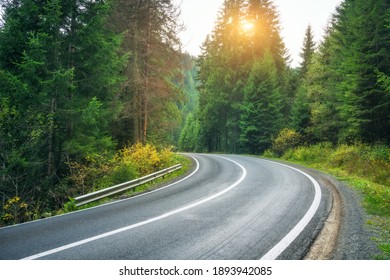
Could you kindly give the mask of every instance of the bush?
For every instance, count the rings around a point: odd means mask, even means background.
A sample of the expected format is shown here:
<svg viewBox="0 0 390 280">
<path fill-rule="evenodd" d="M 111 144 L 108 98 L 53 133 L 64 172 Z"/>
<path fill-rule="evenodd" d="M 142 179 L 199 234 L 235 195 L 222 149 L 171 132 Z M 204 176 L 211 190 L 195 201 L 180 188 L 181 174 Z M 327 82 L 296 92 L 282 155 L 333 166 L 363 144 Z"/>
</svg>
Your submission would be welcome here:
<svg viewBox="0 0 390 280">
<path fill-rule="evenodd" d="M 283 155 L 283 154 L 289 150 L 297 147 L 301 144 L 302 140 L 302 136 L 297 132 L 294 130 L 287 128 L 285 128 L 280 131 L 278 135 L 272 142 L 272 152 L 279 156 Z"/>
<path fill-rule="evenodd" d="M 87 157 L 84 163 L 75 162 L 69 163 L 70 173 L 69 179 L 71 186 L 66 196 L 75 196 L 80 194 L 84 194 L 89 192 L 132 180 L 171 166 L 179 162 L 171 148 L 164 148 L 159 151 L 156 147 L 150 144 L 145 145 L 138 143 L 131 146 L 128 146 L 119 151 L 113 158 L 108 155 L 95 155 Z"/>
<path fill-rule="evenodd" d="M 25 222 L 31 220 L 32 213 L 28 210 L 28 204 L 22 201 L 20 197 L 16 196 L 11 198 L 10 198 L 3 207 L 3 213 L 1 217 L 1 220 L 4 225 L 16 224 L 21 222 Z"/>
<path fill-rule="evenodd" d="M 373 146 L 359 143 L 354 145 L 340 145 L 332 154 L 330 163 L 332 167 L 340 168 L 351 174 L 363 177 L 368 178 L 374 182 L 385 185 L 390 185 L 390 178 L 389 174 L 390 166 L 390 150 L 388 147 L 381 145 L 375 145 Z"/>
<path fill-rule="evenodd" d="M 136 167 L 133 163 L 129 162 L 130 163 L 125 163 L 117 165 L 113 170 L 112 174 L 108 177 L 111 177 L 112 185 L 119 184 L 125 182 L 130 181 L 138 177 L 139 177 L 139 173 Z"/>
<path fill-rule="evenodd" d="M 157 150 L 155 146 L 148 144 L 144 145 L 140 143 L 138 143 L 132 146 L 123 148 L 118 154 L 117 161 L 125 165 L 132 165 L 138 170 L 140 177 L 154 172 L 161 166 L 161 156 Z"/>
<path fill-rule="evenodd" d="M 288 150 L 282 157 L 283 159 L 296 161 L 304 163 L 315 164 L 324 164 L 328 162 L 329 155 L 331 154 L 333 149 L 331 143 L 322 143 L 313 146 L 307 147 L 303 146 Z"/>
</svg>

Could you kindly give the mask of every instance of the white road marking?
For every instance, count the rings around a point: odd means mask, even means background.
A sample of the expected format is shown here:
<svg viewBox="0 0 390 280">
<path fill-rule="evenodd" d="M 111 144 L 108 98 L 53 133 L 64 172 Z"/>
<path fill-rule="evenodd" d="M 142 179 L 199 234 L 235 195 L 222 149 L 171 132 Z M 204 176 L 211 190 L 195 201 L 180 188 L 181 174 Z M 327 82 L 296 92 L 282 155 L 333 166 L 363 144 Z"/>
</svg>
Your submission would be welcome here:
<svg viewBox="0 0 390 280">
<path fill-rule="evenodd" d="M 222 191 L 204 199 L 194 203 L 178 209 L 171 211 L 159 216 L 135 224 L 102 234 L 76 242 L 56 248 L 40 253 L 21 259 L 23 260 L 31 260 L 36 259 L 69 249 L 100 239 L 120 233 L 126 231 L 148 224 L 164 219 L 171 216 L 193 208 L 208 202 L 219 197 L 228 192 L 237 186 L 246 178 L 247 174 L 247 170 L 240 164 L 230 159 L 218 156 L 219 157 L 234 163 L 240 167 L 242 171 L 242 175 L 237 181 L 227 188 Z M 186 179 L 196 172 L 199 167 L 199 162 L 195 159 L 198 166 L 196 170 L 191 174 L 182 180 L 172 184 L 176 184 Z"/>
<path fill-rule="evenodd" d="M 260 260 L 274 260 L 294 241 L 309 223 L 314 216 L 320 204 L 321 200 L 321 189 L 319 184 L 313 177 L 306 173 L 296 168 L 283 164 L 274 162 L 275 163 L 287 167 L 296 171 L 302 174 L 308 178 L 313 184 L 315 191 L 315 196 L 311 206 L 305 215 L 293 229 L 278 243 L 268 252 Z"/>
</svg>

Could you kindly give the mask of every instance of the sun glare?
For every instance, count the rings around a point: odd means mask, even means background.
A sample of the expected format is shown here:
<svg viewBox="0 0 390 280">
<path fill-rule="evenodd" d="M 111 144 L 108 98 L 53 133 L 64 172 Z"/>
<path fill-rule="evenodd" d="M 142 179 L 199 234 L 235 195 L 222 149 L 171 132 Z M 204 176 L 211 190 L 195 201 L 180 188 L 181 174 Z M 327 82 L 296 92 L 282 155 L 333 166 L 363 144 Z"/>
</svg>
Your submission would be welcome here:
<svg viewBox="0 0 390 280">
<path fill-rule="evenodd" d="M 248 33 L 252 31 L 254 27 L 254 24 L 251 22 L 247 20 L 242 20 L 241 23 L 241 27 L 244 32 Z"/>
</svg>

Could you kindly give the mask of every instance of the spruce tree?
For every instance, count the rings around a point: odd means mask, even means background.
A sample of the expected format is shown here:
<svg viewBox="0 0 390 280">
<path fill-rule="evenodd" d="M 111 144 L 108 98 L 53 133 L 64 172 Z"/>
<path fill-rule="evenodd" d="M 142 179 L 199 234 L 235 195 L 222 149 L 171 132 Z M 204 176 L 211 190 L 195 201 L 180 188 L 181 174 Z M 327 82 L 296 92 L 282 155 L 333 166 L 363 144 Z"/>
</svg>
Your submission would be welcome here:
<svg viewBox="0 0 390 280">
<path fill-rule="evenodd" d="M 240 126 L 241 130 L 240 141 L 244 151 L 254 154 L 258 154 L 264 151 L 270 147 L 272 141 L 272 137 L 276 136 L 283 125 L 280 88 L 278 84 L 277 68 L 270 53 L 266 53 L 263 59 L 255 62 L 253 66 L 245 88 L 244 99 L 241 108 L 241 112 Z"/>
<path fill-rule="evenodd" d="M 300 56 L 302 60 L 300 64 L 300 69 L 302 78 L 303 77 L 305 77 L 307 73 L 309 65 L 311 64 L 313 56 L 315 52 L 315 47 L 316 45 L 314 41 L 314 34 L 313 36 L 311 25 L 308 25 L 307 30 L 306 28 L 305 36 L 303 44 L 302 51 L 300 54 Z"/>
<path fill-rule="evenodd" d="M 245 135 L 242 131 L 245 121 L 241 116 L 243 103 L 245 108 L 249 108 L 244 96 L 253 65 L 257 65 L 268 55 L 273 62 L 276 70 L 276 84 L 281 86 L 286 68 L 286 53 L 284 45 L 279 33 L 279 23 L 277 13 L 272 1 L 265 0 L 261 1 L 225 0 L 219 19 L 212 34 L 204 44 L 204 52 L 200 58 L 200 108 L 199 117 L 205 138 L 204 142 L 211 151 L 221 151 L 236 152 L 240 151 L 237 142 L 238 137 L 245 142 Z M 244 22 L 253 24 L 253 28 L 245 31 L 239 28 Z M 263 81 L 257 80 L 252 83 L 253 90 L 256 86 L 255 84 Z M 276 104 L 284 110 L 287 106 L 280 103 Z M 272 126 L 271 131 L 279 128 Z M 258 150 L 263 148 L 259 146 Z"/>
<path fill-rule="evenodd" d="M 182 97 L 178 82 L 181 78 L 181 65 L 180 42 L 178 38 L 178 34 L 182 27 L 178 21 L 179 9 L 172 0 L 165 1 L 153 0 L 115 0 L 110 17 L 109 28 L 117 33 L 123 34 L 123 42 L 121 48 L 122 54 L 131 53 L 129 61 L 124 71 L 126 78 L 122 85 L 122 89 L 118 97 L 123 105 L 120 112 L 120 118 L 116 121 L 114 134 L 120 146 L 126 145 L 129 141 L 133 143 L 138 142 L 151 142 L 172 144 L 172 134 L 181 125 L 181 120 L 178 105 Z"/>
<path fill-rule="evenodd" d="M 388 41 L 390 37 L 390 33 L 387 27 L 387 13 L 390 4 L 385 0 L 373 1 L 353 0 L 346 0 L 339 8 L 337 14 L 337 20 L 334 27 L 335 31 L 332 35 L 338 48 L 334 55 L 335 66 L 339 76 L 343 78 L 338 87 L 339 100 L 341 105 L 339 109 L 344 125 L 340 132 L 340 138 L 344 141 L 354 141 L 358 140 L 371 142 L 384 140 L 389 142 L 390 136 L 388 132 L 390 129 L 388 121 L 390 101 L 388 96 L 377 82 L 377 70 L 387 75 L 389 74 L 389 54 Z"/>
<path fill-rule="evenodd" d="M 291 110 L 291 127 L 300 132 L 305 133 L 310 123 L 310 100 L 308 90 L 308 85 L 307 76 L 308 70 L 312 62 L 315 51 L 315 47 L 314 38 L 311 27 L 309 24 L 305 33 L 305 37 L 303 43 L 302 52 L 300 53 L 301 61 L 299 70 L 300 72 L 300 81 L 299 85 L 297 89 L 295 98 L 294 98 Z"/>
<path fill-rule="evenodd" d="M 14 140 L 13 151 L 25 164 L 18 169 L 11 168 L 12 163 L 8 161 L 3 164 L 7 176 L 14 179 L 8 183 L 12 185 L 25 186 L 30 189 L 30 198 L 47 202 L 47 207 L 60 204 L 66 199 L 66 193 L 57 189 L 68 172 L 67 161 L 83 161 L 88 156 L 92 156 L 105 151 L 113 151 L 115 145 L 110 135 L 109 125 L 115 116 L 116 108 L 114 98 L 121 77 L 120 72 L 124 60 L 116 54 L 121 40 L 105 28 L 105 22 L 109 8 L 108 2 L 87 0 L 77 1 L 64 1 L 54 0 L 46 1 L 44 5 L 40 2 L 27 0 L 7 2 L 5 6 L 4 25 L 0 31 L 0 68 L 15 81 L 23 85 L 25 98 L 23 102 L 18 99 L 13 100 L 12 108 L 31 113 L 27 119 L 35 121 L 34 125 L 29 125 L 17 135 L 12 135 L 16 139 L 25 139 L 25 144 Z M 3 87 L 0 92 L 0 100 L 7 99 L 7 90 Z M 31 152 L 24 152 L 27 142 Z"/>
</svg>

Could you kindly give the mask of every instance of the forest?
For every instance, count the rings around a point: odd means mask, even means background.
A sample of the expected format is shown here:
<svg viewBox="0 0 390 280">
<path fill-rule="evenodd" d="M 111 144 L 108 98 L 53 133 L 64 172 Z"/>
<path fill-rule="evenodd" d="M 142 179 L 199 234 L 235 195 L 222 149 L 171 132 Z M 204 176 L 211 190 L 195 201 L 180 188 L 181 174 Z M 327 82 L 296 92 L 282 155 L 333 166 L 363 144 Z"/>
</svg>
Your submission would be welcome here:
<svg viewBox="0 0 390 280">
<path fill-rule="evenodd" d="M 346 0 L 337 8 L 326 27 L 326 34 L 320 43 L 314 42 L 314 36 L 310 24 L 307 28 L 300 55 L 302 61 L 299 67 L 295 68 L 290 67 L 289 55 L 280 33 L 280 23 L 278 13 L 272 1 L 231 0 L 225 1 L 214 29 L 203 45 L 203 53 L 198 60 L 199 72 L 199 105 L 184 129 L 181 136 L 185 140 L 181 145 L 182 149 L 217 152 L 260 154 L 271 148 L 273 139 L 284 129 L 289 129 L 299 134 L 301 141 L 310 144 L 329 142 L 334 144 L 359 142 L 388 144 L 390 139 L 390 95 L 389 91 L 390 57 L 390 21 L 389 2 L 385 0 L 368 1 L 360 0 Z M 249 22 L 252 28 L 247 28 Z"/>
<path fill-rule="evenodd" d="M 289 55 L 280 33 L 281 28 L 277 9 L 272 0 L 225 0 L 213 30 L 203 44 L 201 56 L 195 57 L 182 52 L 179 34 L 185 27 L 179 22 L 180 7 L 170 0 L 1 0 L 2 12 L 0 27 L 0 168 L 1 223 L 8 224 L 34 219 L 61 207 L 77 194 L 122 182 L 166 166 L 178 160 L 175 151 L 240 153 L 260 155 L 266 152 L 280 155 L 292 146 L 325 143 L 336 145 L 362 143 L 388 146 L 390 141 L 390 4 L 388 0 L 345 0 L 337 9 L 326 27 L 326 33 L 321 42 L 314 42 L 314 35 L 309 24 L 302 42 L 301 65 L 292 68 Z"/>
</svg>

